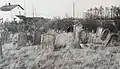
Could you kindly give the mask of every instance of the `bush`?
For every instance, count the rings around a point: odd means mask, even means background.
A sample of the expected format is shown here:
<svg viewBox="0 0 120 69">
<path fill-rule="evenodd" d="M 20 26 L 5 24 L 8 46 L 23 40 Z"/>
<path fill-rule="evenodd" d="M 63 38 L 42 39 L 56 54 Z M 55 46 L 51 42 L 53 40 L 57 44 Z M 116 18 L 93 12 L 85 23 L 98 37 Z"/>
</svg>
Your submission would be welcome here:
<svg viewBox="0 0 120 69">
<path fill-rule="evenodd" d="M 18 29 L 16 24 L 12 23 L 7 27 L 7 28 L 9 32 L 14 33 L 18 32 Z"/>
<path fill-rule="evenodd" d="M 74 24 L 73 19 L 69 18 L 67 19 L 63 18 L 65 19 L 54 19 L 48 22 L 47 24 L 50 29 L 53 29 L 66 31 L 68 28 L 69 27 L 73 26 Z"/>
</svg>

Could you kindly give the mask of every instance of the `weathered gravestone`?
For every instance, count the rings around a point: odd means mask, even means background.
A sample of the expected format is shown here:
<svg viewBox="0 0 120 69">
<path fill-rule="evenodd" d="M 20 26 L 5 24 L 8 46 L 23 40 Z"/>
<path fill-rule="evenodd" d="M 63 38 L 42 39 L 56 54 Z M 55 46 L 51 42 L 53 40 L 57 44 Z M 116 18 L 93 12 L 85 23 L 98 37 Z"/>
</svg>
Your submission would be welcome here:
<svg viewBox="0 0 120 69">
<path fill-rule="evenodd" d="M 1 34 L 1 40 L 4 45 L 5 42 L 9 42 L 10 34 L 8 31 L 2 31 Z"/>
<path fill-rule="evenodd" d="M 53 47 L 55 44 L 55 42 L 56 36 L 51 34 L 45 34 L 41 35 L 41 37 L 42 49 L 47 49 L 45 48 L 53 49 Z"/>
<path fill-rule="evenodd" d="M 107 29 L 103 30 L 103 31 L 100 38 L 101 38 L 101 42 L 106 46 L 108 43 L 111 37 L 111 34 L 109 29 Z"/>
<path fill-rule="evenodd" d="M 100 43 L 101 45 L 101 36 L 103 32 L 103 28 L 102 27 L 98 27 L 96 32 L 97 33 L 93 34 L 92 42 L 95 43 L 99 44 Z"/>
<path fill-rule="evenodd" d="M 5 33 L 6 32 L 1 32 L 1 42 L 4 43 L 5 41 L 5 36 L 6 38 Z"/>
<path fill-rule="evenodd" d="M 85 44 L 89 43 L 88 42 L 88 32 L 84 30 L 83 30 L 79 32 L 79 39 L 80 43 Z"/>
<path fill-rule="evenodd" d="M 27 34 L 23 32 L 20 32 L 18 42 L 18 46 L 26 46 L 27 40 Z"/>
<path fill-rule="evenodd" d="M 39 44 L 40 46 L 41 42 L 41 32 L 39 31 L 35 31 L 34 36 L 34 43 L 35 45 Z"/>
<path fill-rule="evenodd" d="M 103 29 L 102 27 L 98 27 L 96 33 L 96 37 L 100 37 L 102 33 Z"/>
<path fill-rule="evenodd" d="M 32 45 L 33 43 L 33 38 L 32 33 L 28 32 L 27 35 L 27 43 L 28 45 Z"/>
<path fill-rule="evenodd" d="M 80 23 L 80 25 L 74 25 L 73 29 L 74 31 L 73 30 L 73 35 L 76 41 L 79 41 L 79 32 L 83 30 L 82 26 L 83 27 Z"/>
<path fill-rule="evenodd" d="M 102 34 L 101 39 L 103 42 L 105 40 L 110 33 L 111 32 L 107 29 L 105 29 Z"/>
</svg>

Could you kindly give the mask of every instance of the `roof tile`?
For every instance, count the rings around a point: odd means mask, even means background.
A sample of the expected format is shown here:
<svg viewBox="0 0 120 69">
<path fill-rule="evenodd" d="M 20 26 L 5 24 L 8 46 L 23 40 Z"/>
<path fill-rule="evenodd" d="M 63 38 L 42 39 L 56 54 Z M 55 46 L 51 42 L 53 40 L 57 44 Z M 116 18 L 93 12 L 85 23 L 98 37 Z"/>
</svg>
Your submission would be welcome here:
<svg viewBox="0 0 120 69">
<path fill-rule="evenodd" d="M 16 4 L 17 5 L 5 5 L 1 7 L 0 8 L 1 11 L 10 11 L 14 9 L 14 8 L 18 6 L 23 10 L 24 10 L 20 5 Z"/>
</svg>

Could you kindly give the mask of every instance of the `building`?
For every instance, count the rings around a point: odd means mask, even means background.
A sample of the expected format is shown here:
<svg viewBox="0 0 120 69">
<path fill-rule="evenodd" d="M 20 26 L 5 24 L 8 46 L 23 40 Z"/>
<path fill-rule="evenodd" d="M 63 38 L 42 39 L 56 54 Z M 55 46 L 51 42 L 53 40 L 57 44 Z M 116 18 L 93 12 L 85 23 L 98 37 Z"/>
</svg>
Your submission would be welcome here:
<svg viewBox="0 0 120 69">
<path fill-rule="evenodd" d="M 18 4 L 13 4 L 13 5 L 9 3 L 7 4 L 9 5 L 4 5 L 1 7 L 0 8 L 0 18 L 2 21 L 3 22 L 7 21 L 8 22 L 15 21 L 13 20 L 20 21 L 20 17 L 19 19 L 16 15 L 24 15 L 24 8 Z"/>
<path fill-rule="evenodd" d="M 23 15 L 16 15 L 18 18 L 24 21 L 28 22 L 32 22 L 32 21 L 36 22 L 45 18 L 41 17 L 27 17 Z"/>
</svg>

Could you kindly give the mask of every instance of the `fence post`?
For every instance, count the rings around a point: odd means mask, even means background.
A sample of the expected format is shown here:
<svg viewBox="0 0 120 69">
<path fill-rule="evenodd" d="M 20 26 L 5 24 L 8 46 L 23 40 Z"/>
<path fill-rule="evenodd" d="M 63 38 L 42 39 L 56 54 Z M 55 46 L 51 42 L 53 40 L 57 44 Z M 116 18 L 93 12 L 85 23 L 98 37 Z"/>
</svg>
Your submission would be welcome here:
<svg viewBox="0 0 120 69">
<path fill-rule="evenodd" d="M 43 41 L 44 43 L 44 35 L 43 33 L 42 40 L 42 50 L 44 46 L 44 45 Z"/>
<path fill-rule="evenodd" d="M 1 37 L 0 38 L 0 59 L 4 58 L 3 57 L 2 50 L 2 38 L 1 40 L 2 36 L 1 31 L 0 33 Z"/>
<path fill-rule="evenodd" d="M 49 42 L 50 44 L 49 40 L 49 36 L 51 35 L 48 35 L 48 39 L 47 48 L 49 48 Z"/>
<path fill-rule="evenodd" d="M 53 45 L 52 50 L 54 50 L 56 38 L 56 35 L 52 35 L 54 36 Z"/>
<path fill-rule="evenodd" d="M 54 36 L 53 45 L 54 47 L 55 43 L 56 37 L 57 36 L 53 35 Z"/>
<path fill-rule="evenodd" d="M 75 40 L 76 38 L 76 25 L 72 26 L 74 27 L 73 30 L 74 28 L 73 32 L 73 36 Z"/>
<path fill-rule="evenodd" d="M 3 57 L 2 50 L 2 42 L 0 40 L 0 59 L 4 58 Z"/>
</svg>

